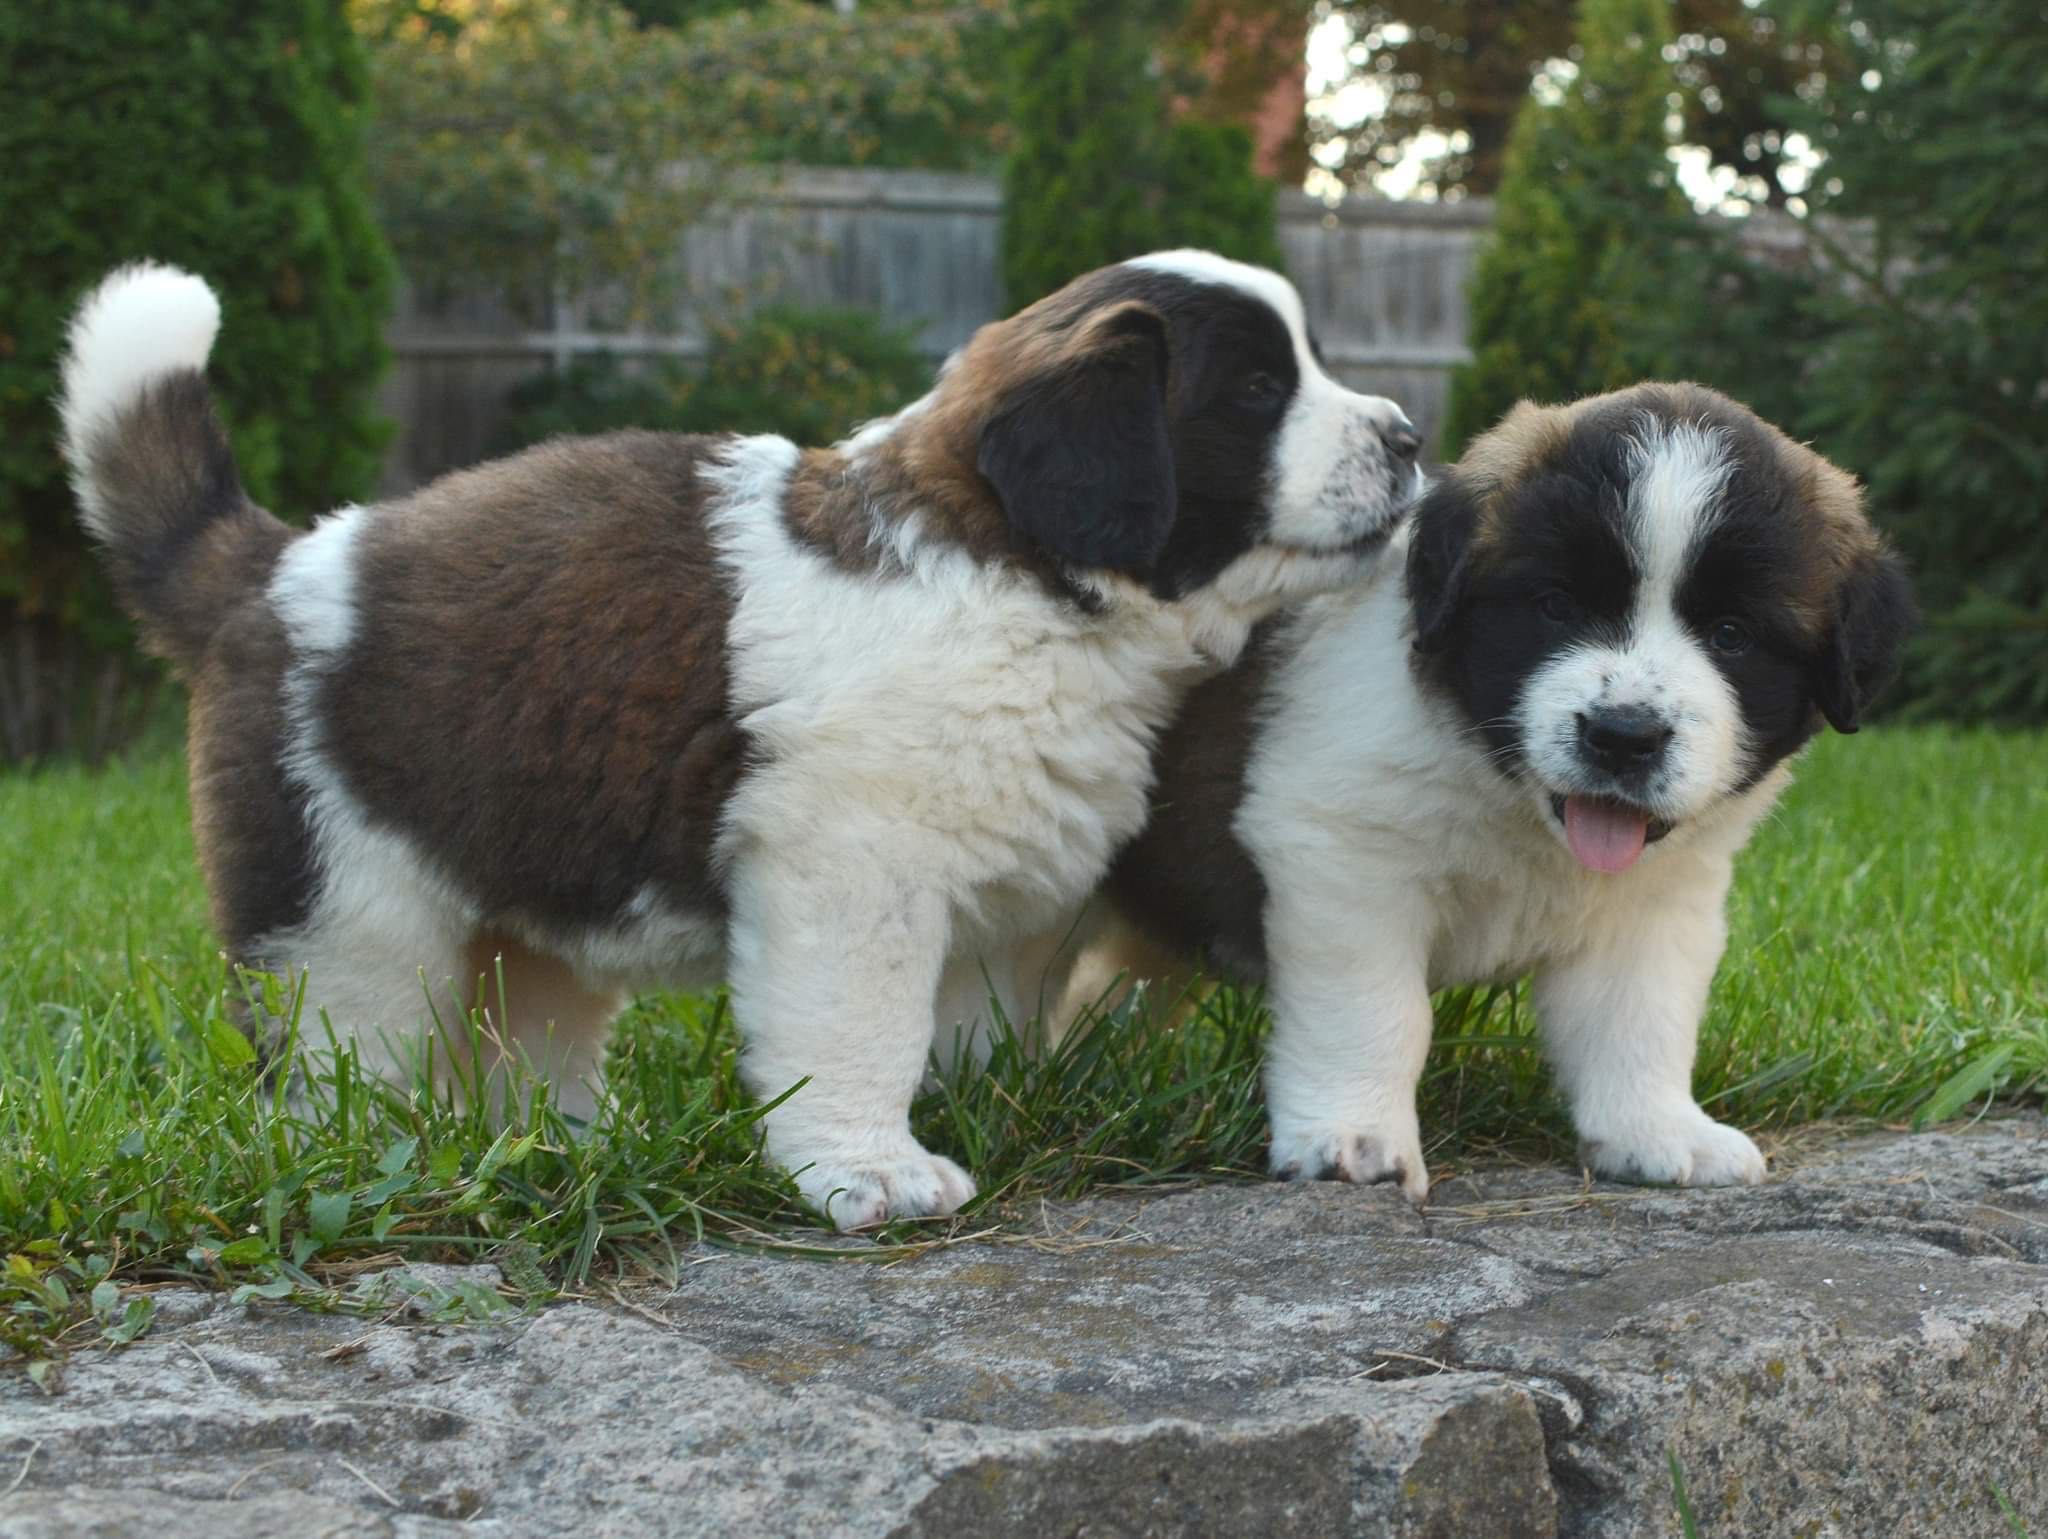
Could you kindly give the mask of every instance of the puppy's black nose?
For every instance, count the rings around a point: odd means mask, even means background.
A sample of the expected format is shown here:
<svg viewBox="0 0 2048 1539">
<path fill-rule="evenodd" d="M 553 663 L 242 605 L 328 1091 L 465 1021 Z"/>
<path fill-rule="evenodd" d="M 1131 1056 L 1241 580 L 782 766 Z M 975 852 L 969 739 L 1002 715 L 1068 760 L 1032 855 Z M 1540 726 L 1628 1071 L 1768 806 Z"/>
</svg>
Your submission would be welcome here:
<svg viewBox="0 0 2048 1539">
<path fill-rule="evenodd" d="M 1622 707 L 1579 713 L 1577 720 L 1579 741 L 1585 757 L 1599 768 L 1616 775 L 1645 770 L 1661 756 L 1674 735 L 1674 729 L 1655 712 L 1641 707 Z"/>
<path fill-rule="evenodd" d="M 1405 420 L 1382 430 L 1382 437 L 1393 457 L 1399 462 L 1412 463 L 1417 459 L 1421 445 L 1421 440 L 1413 425 Z"/>
</svg>

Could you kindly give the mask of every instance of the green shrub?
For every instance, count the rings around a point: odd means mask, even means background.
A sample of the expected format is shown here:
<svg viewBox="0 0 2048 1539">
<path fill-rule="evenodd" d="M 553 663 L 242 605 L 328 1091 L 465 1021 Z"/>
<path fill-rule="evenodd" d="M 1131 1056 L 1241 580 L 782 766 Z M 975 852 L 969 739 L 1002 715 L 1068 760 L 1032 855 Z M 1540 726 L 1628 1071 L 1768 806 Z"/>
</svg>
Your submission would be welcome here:
<svg viewBox="0 0 2048 1539">
<path fill-rule="evenodd" d="M 1668 357 L 1647 341 L 1663 329 L 1652 316 L 1665 307 L 1698 303 L 1698 296 L 1673 290 L 1668 265 L 1673 245 L 1685 239 L 1694 220 L 1672 177 L 1665 123 L 1674 80 L 1661 51 L 1671 38 L 1668 7 L 1659 0 L 1582 0 L 1578 15 L 1579 67 L 1554 104 L 1532 95 L 1524 102 L 1510 136 L 1492 229 L 1479 254 L 1470 290 L 1469 342 L 1474 358 L 1453 375 L 1441 452 L 1450 458 L 1521 398 L 1555 402 L 1624 385 L 1668 370 Z"/>
<path fill-rule="evenodd" d="M 555 291 L 604 295 L 625 320 L 665 319 L 684 285 L 672 257 L 684 231 L 727 197 L 742 150 L 714 84 L 727 76 L 726 61 L 704 55 L 681 29 L 639 26 L 630 11 L 597 0 L 354 0 L 354 18 L 368 49 L 377 112 L 371 126 L 372 187 L 379 219 L 398 252 L 410 283 L 433 294 L 491 289 L 522 314 L 537 315 Z"/>
<path fill-rule="evenodd" d="M 1019 308 L 1095 267 L 1162 248 L 1196 244 L 1244 260 L 1278 268 L 1281 256 L 1274 227 L 1274 185 L 1253 171 L 1251 137 L 1240 127 L 1171 115 L 1161 64 L 1171 65 L 1165 38 L 1184 7 L 1178 0 L 1036 0 L 1024 17 L 1013 53 L 1013 147 L 1005 165 L 1002 264 L 1008 305 Z"/>
<path fill-rule="evenodd" d="M 1159 218 L 1150 249 L 1186 246 L 1206 249 L 1278 270 L 1285 265 L 1276 230 L 1275 205 L 1278 184 L 1253 170 L 1255 147 L 1251 132 L 1241 124 L 1182 115 L 1169 124 L 1160 176 Z"/>
<path fill-rule="evenodd" d="M 53 394 L 64 325 L 81 292 L 119 262 L 150 256 L 203 274 L 222 295 L 225 324 L 211 371 L 251 493 L 287 515 L 331 506 L 371 489 L 385 435 L 370 396 L 386 357 L 381 334 L 394 278 L 388 252 L 372 220 L 363 177 L 364 60 L 338 0 L 196 0 L 139 6 L 127 0 L 0 0 L 0 67 L 9 99 L 0 124 L 0 372 L 0 630 L 35 636 L 47 652 L 125 648 L 127 634 L 79 532 L 57 449 Z M 57 728 L 10 721 L 10 752 L 37 753 Z"/>
<path fill-rule="evenodd" d="M 688 294 L 675 254 L 686 230 L 768 180 L 758 163 L 976 168 L 995 163 L 1005 126 L 995 98 L 1008 0 L 885 0 L 848 15 L 809 0 L 684 0 L 628 6 L 588 0 L 354 0 L 353 17 L 369 48 L 377 111 L 372 128 L 373 188 L 379 215 L 413 285 L 437 293 L 491 289 L 532 317 L 560 290 L 611 306 L 610 320 L 668 323 Z"/>
<path fill-rule="evenodd" d="M 778 432 L 805 446 L 834 442 L 865 420 L 892 412 L 925 390 L 932 372 L 910 332 L 890 326 L 871 311 L 848 307 L 770 306 L 716 335 L 702 369 L 663 359 L 634 372 L 610 356 L 581 362 L 562 373 L 540 377 L 515 391 L 504 447 L 518 447 L 557 435 L 591 433 L 626 427 L 685 432 Z"/>
<path fill-rule="evenodd" d="M 1865 479 L 1874 513 L 1914 562 L 1929 623 L 1909 653 L 1901 698 L 1915 714 L 2034 723 L 2048 721 L 2048 311 L 2048 25 L 2033 0 L 1987 0 L 1963 7 L 1937 0 L 1859 0 L 1855 13 L 1867 32 L 1872 83 L 1843 81 L 1817 132 L 1840 193 L 1821 198 L 1820 213 L 1847 221 L 1829 251 L 1841 276 L 1818 300 L 1834 335 L 1816 357 L 1802 430 Z"/>
<path fill-rule="evenodd" d="M 1638 315 L 1633 354 L 1656 362 L 1660 372 L 1713 386 L 1740 400 L 1768 420 L 1796 432 L 1813 406 L 1811 367 L 1830 332 L 1816 301 L 1828 278 L 1813 251 L 1794 238 L 1780 245 L 1744 237 L 1740 222 L 1707 215 L 1676 229 L 1665 255 L 1667 302 L 1647 305 Z"/>
</svg>

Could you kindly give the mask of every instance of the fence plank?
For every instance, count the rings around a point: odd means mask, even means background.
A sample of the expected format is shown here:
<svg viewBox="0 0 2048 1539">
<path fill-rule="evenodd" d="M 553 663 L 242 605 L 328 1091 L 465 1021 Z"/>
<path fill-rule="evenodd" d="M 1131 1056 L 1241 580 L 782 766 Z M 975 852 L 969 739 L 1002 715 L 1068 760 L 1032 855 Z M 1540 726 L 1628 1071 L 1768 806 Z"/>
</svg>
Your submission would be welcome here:
<svg viewBox="0 0 2048 1539">
<path fill-rule="evenodd" d="M 383 491 L 392 495 L 492 453 L 504 428 L 507 391 L 538 372 L 593 354 L 700 357 L 711 325 L 766 302 L 863 305 L 917 330 L 918 344 L 936 364 L 982 324 L 1005 313 L 999 276 L 1000 186 L 994 177 L 913 171 L 796 169 L 782 173 L 743 202 L 687 232 L 678 257 L 691 297 L 672 328 L 654 331 L 607 324 L 601 296 L 577 303 L 538 301 L 520 309 L 481 293 L 404 294 L 388 335 L 395 359 L 381 402 L 399 429 L 384 466 Z M 1334 210 L 1291 191 L 1280 198 L 1279 235 L 1284 256 L 1332 368 L 1345 382 L 1399 399 L 1430 440 L 1441 417 L 1449 371 L 1466 356 L 1464 291 L 1475 246 L 1492 212 L 1484 201 L 1439 205 L 1353 199 Z"/>
</svg>

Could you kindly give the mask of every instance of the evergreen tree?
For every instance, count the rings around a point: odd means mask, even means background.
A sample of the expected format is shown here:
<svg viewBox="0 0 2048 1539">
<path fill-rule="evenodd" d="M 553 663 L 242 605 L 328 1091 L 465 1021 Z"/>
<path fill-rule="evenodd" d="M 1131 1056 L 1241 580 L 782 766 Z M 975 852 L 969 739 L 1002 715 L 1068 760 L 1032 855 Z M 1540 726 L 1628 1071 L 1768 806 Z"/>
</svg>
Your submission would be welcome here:
<svg viewBox="0 0 2048 1539">
<path fill-rule="evenodd" d="M 1670 39 L 1668 7 L 1659 0 L 1583 0 L 1578 20 L 1582 62 L 1554 103 L 1534 94 L 1525 102 L 1510 138 L 1493 229 L 1480 250 L 1470 291 L 1469 339 L 1474 358 L 1453 375 L 1442 450 L 1449 457 L 1523 397 L 1552 402 L 1619 387 L 1659 371 L 1664 359 L 1642 339 L 1656 333 L 1649 317 L 1656 307 L 1689 302 L 1671 289 L 1665 256 L 1692 223 L 1667 156 L 1672 77 L 1662 51 Z"/>
<path fill-rule="evenodd" d="M 1013 57 L 1013 149 L 1006 163 L 1002 272 L 1012 309 L 1044 296 L 1084 271 L 1156 249 L 1196 244 L 1244 260 L 1277 267 L 1281 259 L 1274 227 L 1274 186 L 1251 169 L 1251 138 L 1240 126 L 1170 116 L 1166 73 L 1173 63 L 1164 40 L 1183 10 L 1183 0 L 1036 0 L 1023 21 Z"/>
<path fill-rule="evenodd" d="M 2048 17 L 2037 0 L 1982 0 L 1964 7 L 1937 0 L 1859 0 L 1856 15 L 1870 33 L 1876 84 L 1845 80 L 1819 134 L 1839 194 L 1821 204 L 1821 224 L 1837 270 L 1821 301 L 1836 331 L 1811 368 L 1800 430 L 1864 477 L 1874 513 L 1914 562 L 1929 622 L 1909 656 L 1905 695 L 1917 713 L 2035 723 L 2048 721 L 2048 317 Z"/>
<path fill-rule="evenodd" d="M 363 176 L 364 61 L 341 0 L 182 0 L 178 5 L 137 5 L 128 0 L 0 0 L 0 73 L 8 81 L 8 107 L 0 119 L 0 361 L 0 629 L 74 669 L 80 644 L 120 648 L 126 634 L 78 528 L 58 451 L 53 395 L 65 321 L 83 290 L 120 262 L 148 257 L 187 267 L 211 281 L 223 298 L 224 327 L 211 372 L 251 494 L 286 514 L 326 508 L 372 489 L 385 432 L 370 395 L 386 359 L 381 333 L 394 280 L 389 253 L 372 219 Z M 6 719 L 13 754 L 35 753 L 62 739 L 62 719 L 23 722 L 20 708 L 34 681 L 16 678 Z"/>
</svg>

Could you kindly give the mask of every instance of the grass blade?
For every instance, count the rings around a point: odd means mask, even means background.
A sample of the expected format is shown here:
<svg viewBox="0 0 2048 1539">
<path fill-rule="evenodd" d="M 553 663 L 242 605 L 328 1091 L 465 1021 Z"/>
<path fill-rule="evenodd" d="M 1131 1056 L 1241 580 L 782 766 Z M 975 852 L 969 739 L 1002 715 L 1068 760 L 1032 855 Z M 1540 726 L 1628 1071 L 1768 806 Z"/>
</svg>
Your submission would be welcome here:
<svg viewBox="0 0 2048 1539">
<path fill-rule="evenodd" d="M 1667 1456 L 1675 1503 L 1684 1539 L 1698 1539 L 1699 1532 L 1689 1499 L 1681 1466 L 1675 1449 L 1667 1449 Z"/>
</svg>

